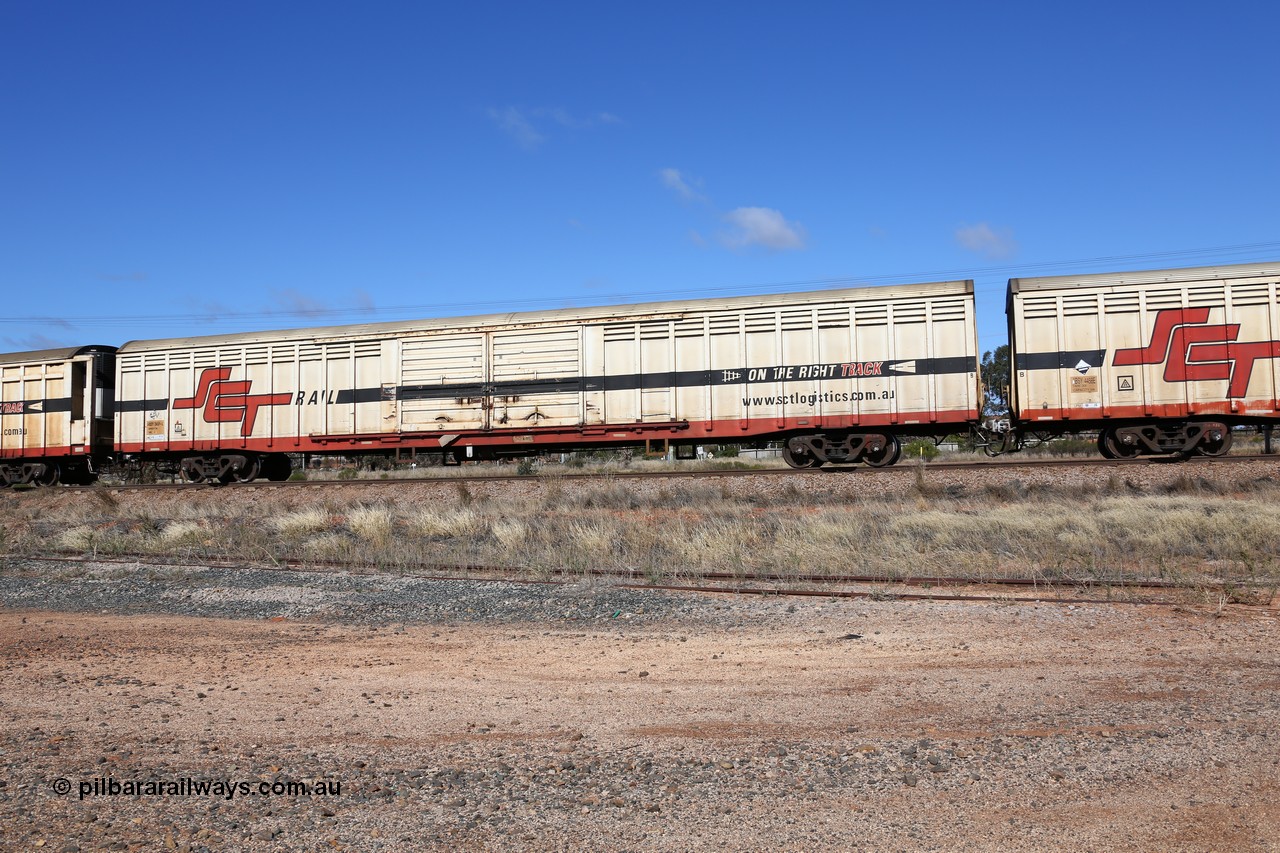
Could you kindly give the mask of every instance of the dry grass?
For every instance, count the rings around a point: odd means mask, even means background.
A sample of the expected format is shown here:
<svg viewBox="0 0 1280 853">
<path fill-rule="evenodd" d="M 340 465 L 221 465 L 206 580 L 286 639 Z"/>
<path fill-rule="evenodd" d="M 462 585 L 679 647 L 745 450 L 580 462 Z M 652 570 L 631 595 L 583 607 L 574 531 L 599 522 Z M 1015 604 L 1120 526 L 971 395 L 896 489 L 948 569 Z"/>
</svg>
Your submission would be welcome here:
<svg viewBox="0 0 1280 853">
<path fill-rule="evenodd" d="M 57 547 L 64 550 L 77 551 L 92 551 L 96 546 L 94 534 L 94 530 L 90 527 L 82 525 L 66 529 L 55 540 Z"/>
<path fill-rule="evenodd" d="M 209 529 L 207 523 L 187 520 L 178 520 L 165 525 L 159 533 L 158 539 L 164 545 L 176 547 L 199 545 L 204 543 L 209 537 Z"/>
<path fill-rule="evenodd" d="M 328 515 L 323 509 L 316 507 L 309 507 L 275 516 L 266 520 L 269 527 L 285 537 L 301 537 L 324 530 L 328 526 L 329 520 Z"/>
<path fill-rule="evenodd" d="M 407 519 L 407 528 L 411 534 L 430 539 L 447 539 L 455 537 L 469 539 L 482 537 L 488 531 L 488 521 L 476 511 L 467 508 L 455 509 L 430 509 Z"/>
<path fill-rule="evenodd" d="M 355 536 L 374 549 L 384 549 L 392 542 L 395 523 L 395 518 L 391 509 L 385 506 L 360 506 L 352 510 L 346 517 L 346 526 Z"/>
<path fill-rule="evenodd" d="M 1267 479 L 1241 487 L 1184 477 L 1146 493 L 1130 484 L 1110 481 L 1082 490 L 1030 487 L 1013 480 L 969 494 L 949 494 L 920 477 L 915 490 L 895 498 L 868 497 L 856 490 L 829 491 L 786 484 L 769 492 L 735 497 L 722 483 L 669 482 L 654 489 L 626 480 L 544 482 L 521 498 L 488 499 L 487 493 L 459 481 L 447 506 L 394 498 L 367 505 L 327 505 L 334 497 L 305 498 L 316 504 L 276 507 L 254 517 L 225 517 L 215 501 L 189 505 L 174 500 L 164 518 L 154 517 L 152 503 L 97 500 L 52 500 L 38 495 L 0 496 L 4 548 L 11 553 L 42 553 L 55 548 L 89 554 L 166 554 L 187 557 L 345 561 L 389 569 L 419 570 L 429 565 L 522 567 L 534 578 L 554 572 L 625 571 L 657 581 L 692 580 L 707 573 L 805 575 L 868 575 L 888 582 L 909 577 L 962 576 L 977 580 L 1011 576 L 1103 585 L 1134 577 L 1205 583 L 1221 579 L 1239 587 L 1280 585 L 1280 485 Z"/>
</svg>

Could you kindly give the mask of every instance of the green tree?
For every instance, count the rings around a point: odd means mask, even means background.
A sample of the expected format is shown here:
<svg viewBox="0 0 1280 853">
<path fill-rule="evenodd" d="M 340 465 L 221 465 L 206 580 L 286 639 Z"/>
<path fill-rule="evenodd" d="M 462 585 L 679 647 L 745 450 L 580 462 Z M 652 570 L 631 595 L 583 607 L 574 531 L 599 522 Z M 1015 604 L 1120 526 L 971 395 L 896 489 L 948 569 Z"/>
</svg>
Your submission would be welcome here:
<svg viewBox="0 0 1280 853">
<path fill-rule="evenodd" d="M 937 458 L 941 452 L 932 440 L 924 439 L 915 439 L 903 446 L 902 451 L 902 458 L 907 461 L 931 461 Z"/>
<path fill-rule="evenodd" d="M 1010 392 L 1009 385 L 1012 380 L 1009 345 L 1005 344 L 984 353 L 981 362 L 981 373 L 984 390 L 982 414 L 987 417 L 1007 417 L 1010 412 Z"/>
</svg>

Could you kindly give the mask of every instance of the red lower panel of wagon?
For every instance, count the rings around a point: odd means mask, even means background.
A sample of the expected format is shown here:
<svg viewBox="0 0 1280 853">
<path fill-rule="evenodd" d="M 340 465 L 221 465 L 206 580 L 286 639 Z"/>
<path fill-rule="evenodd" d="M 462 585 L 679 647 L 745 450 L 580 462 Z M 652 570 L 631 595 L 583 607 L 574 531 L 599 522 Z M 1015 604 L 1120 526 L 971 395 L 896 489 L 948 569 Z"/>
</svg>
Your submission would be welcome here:
<svg viewBox="0 0 1280 853">
<path fill-rule="evenodd" d="M 235 438 L 222 443 L 207 440 L 117 444 L 116 451 L 129 454 L 170 454 L 251 451 L 266 453 L 374 451 L 399 447 L 434 450 L 467 445 L 479 447 L 540 447 L 641 444 L 647 440 L 743 442 L 799 433 L 839 430 L 890 431 L 902 434 L 940 434 L 963 431 L 979 416 L 975 409 L 873 415 L 858 419 L 848 416 L 814 417 L 775 417 L 709 421 L 615 424 L 578 427 L 550 427 L 527 430 L 457 431 L 382 433 L 306 436 L 273 439 Z"/>
<path fill-rule="evenodd" d="M 1019 414 L 1018 421 L 1033 429 L 1038 422 L 1057 423 L 1064 422 L 1081 429 L 1112 421 L 1146 421 L 1164 419 L 1191 419 L 1211 417 L 1243 421 L 1266 419 L 1280 419 L 1280 400 L 1230 400 L 1189 404 L 1185 403 L 1160 403 L 1099 407 L 1050 408 L 1023 408 Z"/>
<path fill-rule="evenodd" d="M 0 459 L 19 460 L 34 460 L 53 457 L 86 456 L 90 452 L 88 446 L 79 445 L 75 446 L 65 446 L 30 448 L 12 448 L 0 449 Z"/>
</svg>

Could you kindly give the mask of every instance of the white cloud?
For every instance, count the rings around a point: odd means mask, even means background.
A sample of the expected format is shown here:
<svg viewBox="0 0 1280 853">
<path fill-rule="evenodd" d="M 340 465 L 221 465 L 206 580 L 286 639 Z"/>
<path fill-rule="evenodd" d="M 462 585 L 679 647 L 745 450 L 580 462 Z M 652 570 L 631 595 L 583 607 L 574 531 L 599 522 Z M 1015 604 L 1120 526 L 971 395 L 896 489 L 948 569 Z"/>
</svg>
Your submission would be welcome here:
<svg viewBox="0 0 1280 853">
<path fill-rule="evenodd" d="M 955 232 L 955 240 L 965 249 L 993 259 L 1009 257 L 1016 253 L 1018 246 L 1010 228 L 994 228 L 986 222 L 958 227 Z"/>
<path fill-rule="evenodd" d="M 776 251 L 801 249 L 805 247 L 805 231 L 799 223 L 788 222 L 778 210 L 759 207 L 741 207 L 727 213 L 724 218 L 734 227 L 731 232 L 721 235 L 721 243 L 732 248 L 745 248 L 755 245 Z"/>
<path fill-rule="evenodd" d="M 549 117 L 562 126 L 573 129 L 585 129 L 604 124 L 622 124 L 621 119 L 607 112 L 602 112 L 590 115 L 584 118 L 577 118 L 564 109 L 556 109 L 536 109 L 531 111 L 531 115 L 538 117 Z"/>
<path fill-rule="evenodd" d="M 529 149 L 535 148 L 547 138 L 539 133 L 523 112 L 516 107 L 508 107 L 503 110 L 492 109 L 488 110 L 489 118 L 504 132 L 510 136 L 523 147 Z"/>
<path fill-rule="evenodd" d="M 182 302 L 191 312 L 203 315 L 206 320 L 212 322 L 221 320 L 226 316 L 234 316 L 236 312 L 226 303 L 215 300 L 198 299 L 188 295 L 184 295 Z"/>
<path fill-rule="evenodd" d="M 700 185 L 699 181 L 690 182 L 677 168 L 664 168 L 658 173 L 663 185 L 677 193 L 682 198 L 689 201 L 700 200 L 706 199 L 694 186 L 696 184 Z"/>
<path fill-rule="evenodd" d="M 736 250 L 757 246 L 776 251 L 805 249 L 807 236 L 802 225 L 787 220 L 778 210 L 762 207 L 740 207 L 723 214 L 715 211 L 712 201 L 702 190 L 702 180 L 690 177 L 679 169 L 668 167 L 659 170 L 657 174 L 662 184 L 685 201 L 694 201 L 706 206 L 716 216 L 731 226 L 715 234 L 714 238 L 721 246 Z M 697 230 L 690 230 L 689 235 L 690 242 L 700 247 L 708 246 L 708 239 Z"/>
<path fill-rule="evenodd" d="M 584 130 L 603 125 L 613 125 L 622 124 L 622 119 L 608 112 L 599 112 L 583 117 L 575 116 L 562 108 L 541 108 L 523 109 L 510 106 L 503 109 L 490 108 L 486 113 L 497 127 L 526 149 L 533 149 L 547 140 L 549 136 L 538 126 L 552 123 L 571 130 Z"/>
<path fill-rule="evenodd" d="M 320 316 L 330 311 L 330 307 L 324 303 L 294 288 L 286 288 L 270 291 L 270 295 L 275 303 L 287 313 L 305 317 L 311 317 Z"/>
<path fill-rule="evenodd" d="M 69 345 L 65 340 L 51 338 L 40 333 L 33 333 L 22 337 L 16 337 L 5 336 L 1 339 L 6 348 L 16 351 L 36 351 L 48 349 L 62 348 Z"/>
</svg>

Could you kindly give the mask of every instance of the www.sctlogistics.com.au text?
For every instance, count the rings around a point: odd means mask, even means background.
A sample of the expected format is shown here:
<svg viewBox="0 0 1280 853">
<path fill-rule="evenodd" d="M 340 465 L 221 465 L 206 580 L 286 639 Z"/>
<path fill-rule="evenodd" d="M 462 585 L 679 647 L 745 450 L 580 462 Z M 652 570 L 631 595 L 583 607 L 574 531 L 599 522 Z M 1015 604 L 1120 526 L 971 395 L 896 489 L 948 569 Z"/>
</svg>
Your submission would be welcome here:
<svg viewBox="0 0 1280 853">
<path fill-rule="evenodd" d="M 342 796 L 342 780 L 314 780 L 309 782 L 294 780 L 266 780 L 238 781 L 231 779 L 198 779 L 187 777 L 176 779 L 122 779 L 114 777 L 96 777 L 91 779 L 81 779 L 73 786 L 71 780 L 64 778 L 55 779 L 52 786 L 57 795 L 64 796 L 76 791 L 80 800 L 97 797 L 214 797 L 229 801 L 237 797 L 322 796 Z"/>
</svg>

